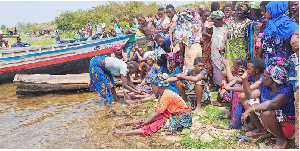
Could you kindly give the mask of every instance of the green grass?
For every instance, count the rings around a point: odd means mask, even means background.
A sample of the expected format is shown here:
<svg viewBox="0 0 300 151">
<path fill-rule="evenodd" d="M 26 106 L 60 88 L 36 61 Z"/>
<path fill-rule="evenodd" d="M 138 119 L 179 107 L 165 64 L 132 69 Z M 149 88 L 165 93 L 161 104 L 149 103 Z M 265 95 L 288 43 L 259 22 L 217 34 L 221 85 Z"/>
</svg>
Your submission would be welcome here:
<svg viewBox="0 0 300 151">
<path fill-rule="evenodd" d="M 237 140 L 233 140 L 219 139 L 215 139 L 211 142 L 205 142 L 200 139 L 194 139 L 190 138 L 189 134 L 186 134 L 183 139 L 179 142 L 189 148 L 198 149 L 217 149 L 215 148 L 222 149 L 227 149 L 232 148 L 232 144 L 236 144 L 237 142 Z M 214 138 L 213 135 L 212 137 Z"/>
<path fill-rule="evenodd" d="M 29 43 L 33 46 L 42 46 L 49 45 L 53 45 L 55 44 L 55 40 L 56 39 L 52 38 L 48 37 L 50 38 L 37 38 L 39 39 L 35 38 L 22 38 L 22 40 L 20 41 Z M 16 39 L 14 38 L 9 38 L 7 39 L 9 44 L 11 45 L 15 43 L 16 41 Z"/>
</svg>

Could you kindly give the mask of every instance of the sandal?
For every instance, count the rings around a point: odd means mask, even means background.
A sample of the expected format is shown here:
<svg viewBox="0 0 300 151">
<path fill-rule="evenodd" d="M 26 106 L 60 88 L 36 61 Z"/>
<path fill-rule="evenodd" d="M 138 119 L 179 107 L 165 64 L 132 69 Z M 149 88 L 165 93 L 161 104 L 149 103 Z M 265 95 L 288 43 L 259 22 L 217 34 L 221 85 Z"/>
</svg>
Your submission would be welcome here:
<svg viewBox="0 0 300 151">
<path fill-rule="evenodd" d="M 245 136 L 250 137 L 256 137 L 264 135 L 268 134 L 267 133 L 266 131 L 261 133 L 257 133 L 250 131 L 248 131 L 245 135 Z"/>
<path fill-rule="evenodd" d="M 275 149 L 286 149 L 287 145 L 288 145 L 288 141 L 286 139 L 285 142 L 283 146 L 280 146 L 276 145 L 272 148 Z"/>
<path fill-rule="evenodd" d="M 227 112 L 225 115 L 221 115 L 218 117 L 222 120 L 226 119 L 230 119 L 231 117 Z"/>
</svg>

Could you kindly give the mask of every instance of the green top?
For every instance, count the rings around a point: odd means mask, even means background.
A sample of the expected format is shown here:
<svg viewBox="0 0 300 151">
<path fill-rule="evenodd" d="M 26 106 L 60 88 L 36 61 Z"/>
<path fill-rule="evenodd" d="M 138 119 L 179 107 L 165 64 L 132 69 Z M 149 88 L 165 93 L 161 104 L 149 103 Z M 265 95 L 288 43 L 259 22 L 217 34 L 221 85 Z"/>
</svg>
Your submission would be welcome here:
<svg viewBox="0 0 300 151">
<path fill-rule="evenodd" d="M 76 37 L 74 38 L 78 40 L 79 38 L 80 40 L 80 35 L 81 34 L 77 33 L 75 35 Z"/>
<path fill-rule="evenodd" d="M 138 29 L 139 28 L 135 25 L 130 28 L 129 26 L 127 26 L 125 28 L 125 30 L 129 30 L 132 29 L 137 31 Z M 135 36 L 137 34 L 133 34 L 132 37 L 127 41 L 130 42 L 135 42 L 136 41 Z"/>
</svg>

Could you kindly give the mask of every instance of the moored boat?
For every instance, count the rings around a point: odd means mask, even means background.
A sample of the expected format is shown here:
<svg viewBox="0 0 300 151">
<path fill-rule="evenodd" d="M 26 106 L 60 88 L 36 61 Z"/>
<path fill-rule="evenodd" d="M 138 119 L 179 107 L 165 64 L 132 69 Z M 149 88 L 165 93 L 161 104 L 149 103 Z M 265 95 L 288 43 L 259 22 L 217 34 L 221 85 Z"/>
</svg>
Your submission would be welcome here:
<svg viewBox="0 0 300 151">
<path fill-rule="evenodd" d="M 131 36 L 132 35 L 126 35 L 122 36 L 102 39 L 98 40 L 88 41 L 73 43 L 58 45 L 45 46 L 39 47 L 28 47 L 18 48 L 0 51 L 0 83 L 9 81 L 11 82 L 16 74 L 75 74 L 79 73 L 88 72 L 90 60 L 92 57 L 100 55 L 106 55 L 111 52 L 111 48 L 114 44 L 118 43 L 124 45 Z M 140 38 L 139 43 L 143 43 L 144 38 Z"/>
</svg>

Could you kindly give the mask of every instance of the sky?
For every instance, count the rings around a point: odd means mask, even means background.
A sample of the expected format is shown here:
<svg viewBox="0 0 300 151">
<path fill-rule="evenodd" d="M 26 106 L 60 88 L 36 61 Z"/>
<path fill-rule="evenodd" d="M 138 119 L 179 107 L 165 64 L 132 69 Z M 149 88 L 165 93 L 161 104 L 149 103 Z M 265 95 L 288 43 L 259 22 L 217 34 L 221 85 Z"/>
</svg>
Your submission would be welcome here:
<svg viewBox="0 0 300 151">
<path fill-rule="evenodd" d="M 18 22 L 29 23 L 45 23 L 53 21 L 62 11 L 75 11 L 79 9 L 85 10 L 105 4 L 108 1 L 50 1 L 0 1 L 0 26 L 5 25 L 8 27 L 14 27 Z M 163 5 L 172 4 L 176 7 L 181 5 L 193 3 L 196 1 L 155 1 L 156 2 Z M 147 3 L 155 2 L 153 1 L 145 1 Z"/>
</svg>

